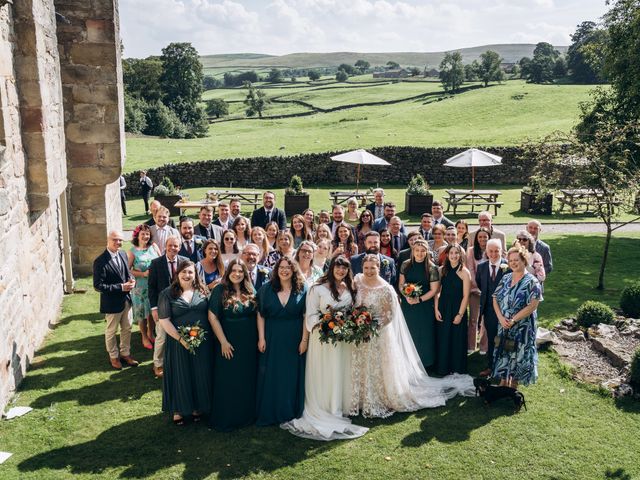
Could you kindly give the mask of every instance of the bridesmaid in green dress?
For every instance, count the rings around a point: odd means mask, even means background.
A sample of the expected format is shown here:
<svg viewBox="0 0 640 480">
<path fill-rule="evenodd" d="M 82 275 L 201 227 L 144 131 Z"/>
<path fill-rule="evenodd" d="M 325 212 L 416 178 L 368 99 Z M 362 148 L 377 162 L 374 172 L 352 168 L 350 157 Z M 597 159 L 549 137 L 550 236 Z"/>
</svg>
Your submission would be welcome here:
<svg viewBox="0 0 640 480">
<path fill-rule="evenodd" d="M 307 287 L 298 265 L 289 257 L 284 256 L 279 259 L 274 268 L 271 281 L 261 287 L 257 294 L 258 304 L 258 342 L 259 356 L 257 390 L 257 425 L 262 426 L 282 423 L 301 416 L 304 404 L 304 372 L 307 341 L 303 341 L 304 318 Z"/>
<path fill-rule="evenodd" d="M 184 416 L 191 415 L 194 422 L 200 421 L 201 415 L 210 412 L 212 399 L 213 343 L 213 335 L 207 320 L 208 299 L 206 287 L 201 283 L 193 262 L 187 261 L 180 265 L 175 279 L 170 286 L 160 293 L 158 305 L 158 314 L 159 320 L 167 335 L 164 358 L 163 395 L 162 410 L 173 414 L 173 420 L 176 425 L 184 425 Z M 180 335 L 176 327 L 185 326 L 195 326 L 196 324 L 205 329 L 205 340 L 195 349 L 195 354 L 191 354 L 188 350 L 186 342 Z"/>
<path fill-rule="evenodd" d="M 211 294 L 209 302 L 209 320 L 218 340 L 215 344 L 214 380 L 214 389 L 211 419 L 211 426 L 218 431 L 230 431 L 254 423 L 256 406 L 257 342 L 256 305 L 255 292 L 245 263 L 241 259 L 237 258 L 230 261 L 220 284 L 215 287 Z"/>
<path fill-rule="evenodd" d="M 435 297 L 436 331 L 437 352 L 436 357 L 436 370 L 439 375 L 446 375 L 452 373 L 467 373 L 467 333 L 468 325 L 467 308 L 469 300 L 471 283 L 469 270 L 464 265 L 464 255 L 459 244 L 448 245 L 445 251 L 446 255 L 444 264 L 440 269 L 441 284 L 439 294 Z"/>
<path fill-rule="evenodd" d="M 425 369 L 434 365 L 436 355 L 434 298 L 440 287 L 440 279 L 437 266 L 433 265 L 429 258 L 428 242 L 420 238 L 413 245 L 410 259 L 403 262 L 400 269 L 399 285 L 401 291 L 405 283 L 411 283 L 421 287 L 423 293 L 417 298 L 412 298 L 401 294 L 401 306 L 404 316 L 415 346 Z"/>
<path fill-rule="evenodd" d="M 149 349 L 153 348 L 152 344 L 153 334 L 155 327 L 151 314 L 148 293 L 148 283 L 149 267 L 152 260 L 160 256 L 160 252 L 157 246 L 151 242 L 151 233 L 149 225 L 141 224 L 133 231 L 132 242 L 133 245 L 127 254 L 129 267 L 136 280 L 136 284 L 134 288 L 131 292 L 133 319 L 134 323 L 138 323 L 144 348 Z"/>
</svg>

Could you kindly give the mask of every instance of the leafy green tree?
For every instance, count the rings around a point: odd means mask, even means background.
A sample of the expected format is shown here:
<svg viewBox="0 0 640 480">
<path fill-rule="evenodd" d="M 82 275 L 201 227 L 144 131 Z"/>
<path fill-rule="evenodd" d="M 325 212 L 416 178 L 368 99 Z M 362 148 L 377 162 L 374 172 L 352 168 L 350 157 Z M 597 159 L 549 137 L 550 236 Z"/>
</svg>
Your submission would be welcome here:
<svg viewBox="0 0 640 480">
<path fill-rule="evenodd" d="M 345 63 L 338 65 L 338 70 L 342 70 L 348 74 L 349 75 L 353 75 L 358 73 L 355 68 L 354 66 Z"/>
<path fill-rule="evenodd" d="M 462 55 L 458 52 L 447 52 L 444 57 L 439 66 L 440 72 L 440 79 L 445 92 L 449 92 L 456 93 L 464 81 L 464 67 L 462 61 Z"/>
<path fill-rule="evenodd" d="M 359 73 L 366 73 L 366 72 L 370 67 L 370 63 L 367 61 L 360 59 L 356 61 L 354 66 L 361 72 Z"/>
<path fill-rule="evenodd" d="M 211 76 L 205 76 L 203 80 L 203 88 L 205 91 L 208 90 L 219 88 L 222 86 L 222 81 Z"/>
<path fill-rule="evenodd" d="M 155 135 L 163 137 L 176 138 L 185 138 L 187 135 L 187 129 L 174 112 L 160 101 L 156 101 L 149 104 L 146 113 L 146 119 L 147 125 L 144 133 L 148 135 Z"/>
<path fill-rule="evenodd" d="M 122 63 L 123 69 L 123 79 L 125 90 L 131 97 L 143 99 L 148 102 L 152 102 L 163 98 L 163 90 L 160 82 L 160 78 L 162 74 L 162 63 L 158 57 L 149 57 L 145 59 L 124 59 Z"/>
<path fill-rule="evenodd" d="M 414 77 L 419 76 L 421 75 L 422 71 L 417 67 L 412 67 L 410 70 L 410 75 Z"/>
<path fill-rule="evenodd" d="M 531 58 L 527 57 L 522 57 L 518 63 L 518 64 L 520 68 L 520 78 L 524 79 L 528 77 L 530 73 L 531 65 Z"/>
<path fill-rule="evenodd" d="M 234 87 L 241 86 L 248 82 L 254 83 L 259 81 L 258 75 L 254 70 L 250 71 L 242 72 L 236 75 L 229 72 L 226 72 L 223 77 L 223 82 L 225 87 Z"/>
<path fill-rule="evenodd" d="M 397 62 L 393 61 L 388 61 L 386 64 L 386 68 L 389 70 L 399 69 L 400 67 L 400 66 Z"/>
<path fill-rule="evenodd" d="M 527 69 L 527 81 L 539 84 L 551 82 L 553 81 L 554 76 L 553 72 L 556 61 L 559 56 L 559 52 L 550 44 L 546 42 L 540 42 L 535 46 L 533 58 Z"/>
<path fill-rule="evenodd" d="M 124 99 L 125 110 L 124 125 L 126 132 L 135 133 L 141 133 L 147 128 L 146 114 L 147 104 L 144 99 L 132 97 L 128 92 L 125 92 Z"/>
<path fill-rule="evenodd" d="M 346 82 L 349 77 L 349 76 L 345 70 L 339 69 L 336 74 L 336 78 L 335 76 L 337 82 Z"/>
<path fill-rule="evenodd" d="M 206 101 L 206 111 L 209 116 L 216 116 L 216 118 L 220 118 L 222 116 L 228 115 L 229 112 L 228 103 L 222 99 L 217 98 L 215 99 L 211 99 Z"/>
<path fill-rule="evenodd" d="M 243 103 L 247 106 L 246 115 L 250 117 L 257 115 L 261 118 L 263 113 L 270 101 L 266 94 L 263 90 L 257 89 L 249 82 L 244 85 L 248 89 L 248 93 Z"/>
<path fill-rule="evenodd" d="M 270 70 L 270 71 L 267 78 L 267 81 L 273 83 L 279 83 L 283 81 L 283 79 L 282 72 L 278 69 L 274 68 Z"/>
<path fill-rule="evenodd" d="M 309 70 L 307 74 L 310 81 L 316 81 L 320 79 L 321 77 L 320 73 L 316 70 Z"/>
<path fill-rule="evenodd" d="M 488 50 L 480 55 L 480 61 L 475 69 L 479 78 L 484 84 L 485 88 L 491 80 L 500 82 L 504 80 L 504 73 L 501 67 L 502 59 L 498 53 L 494 51 Z"/>
<path fill-rule="evenodd" d="M 568 70 L 567 63 L 564 57 L 560 56 L 562 57 L 557 58 L 554 64 L 553 70 L 553 74 L 554 78 L 563 78 L 567 76 Z"/>
<path fill-rule="evenodd" d="M 604 49 L 607 39 L 607 34 L 606 30 L 598 28 L 595 22 L 586 21 L 578 25 L 576 31 L 571 37 L 572 43 L 569 47 L 567 53 L 567 62 L 571 80 L 576 83 L 587 84 L 593 84 L 604 82 L 603 61 L 603 55 Z"/>
<path fill-rule="evenodd" d="M 466 81 L 473 82 L 478 80 L 478 73 L 479 65 L 475 59 L 471 64 L 464 65 L 464 77 Z"/>
</svg>

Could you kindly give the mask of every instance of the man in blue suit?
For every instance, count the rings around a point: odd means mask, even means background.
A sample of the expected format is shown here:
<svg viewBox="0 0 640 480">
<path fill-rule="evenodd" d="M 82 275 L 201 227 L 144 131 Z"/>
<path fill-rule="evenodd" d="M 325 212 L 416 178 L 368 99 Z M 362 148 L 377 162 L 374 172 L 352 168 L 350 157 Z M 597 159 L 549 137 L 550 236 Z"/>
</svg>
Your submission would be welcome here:
<svg viewBox="0 0 640 480">
<path fill-rule="evenodd" d="M 260 253 L 258 245 L 253 244 L 247 244 L 243 249 L 240 257 L 246 265 L 250 275 L 252 283 L 257 291 L 265 284 L 269 282 L 270 279 L 271 269 L 262 265 L 258 265 L 258 261 Z"/>
<path fill-rule="evenodd" d="M 389 229 L 388 225 L 390 221 L 396 214 L 396 207 L 395 203 L 391 202 L 386 202 L 384 205 L 384 216 L 375 220 L 372 226 L 373 230 L 379 232 L 385 229 Z M 406 235 L 406 229 L 403 223 L 401 226 L 401 232 Z"/>
<path fill-rule="evenodd" d="M 194 234 L 194 229 L 193 220 L 188 217 L 182 217 L 180 220 L 180 233 L 182 238 L 181 247 L 178 253 L 179 255 L 187 258 L 193 262 L 196 263 L 203 258 L 203 254 L 201 250 L 202 245 L 207 238 Z"/>
<path fill-rule="evenodd" d="M 493 304 L 493 293 L 501 281 L 504 274 L 508 272 L 508 264 L 502 257 L 502 249 L 501 240 L 497 239 L 490 239 L 486 247 L 486 252 L 488 259 L 478 264 L 475 280 L 481 292 L 480 299 L 480 315 L 483 320 L 487 334 L 488 339 L 487 362 L 487 368 L 480 373 L 480 376 L 490 376 L 493 364 L 494 341 L 498 330 L 498 321 Z"/>
<path fill-rule="evenodd" d="M 365 243 L 365 252 L 351 257 L 351 263 L 353 274 L 362 273 L 362 263 L 363 259 L 366 254 L 373 254 L 378 255 L 380 262 L 380 276 L 391 285 L 395 287 L 396 281 L 396 267 L 393 259 L 385 255 L 379 253 L 380 249 L 380 236 L 378 232 L 370 231 L 365 236 L 364 245 Z"/>
<path fill-rule="evenodd" d="M 96 258 L 93 264 L 93 281 L 94 289 L 100 293 L 100 312 L 105 314 L 106 323 L 105 338 L 106 348 L 109 355 L 111 366 L 118 370 L 122 369 L 122 361 L 131 366 L 137 366 L 138 362 L 130 356 L 131 325 L 128 316 L 131 305 L 131 291 L 135 285 L 135 281 L 129 270 L 127 255 L 121 249 L 124 240 L 122 234 L 116 231 L 111 231 L 108 236 L 106 250 Z M 116 335 L 119 326 L 120 328 L 120 344 L 118 349 Z"/>
<path fill-rule="evenodd" d="M 542 258 L 545 272 L 546 276 L 553 270 L 553 264 L 552 257 L 549 245 L 539 239 L 539 234 L 542 229 L 541 223 L 536 220 L 530 220 L 527 225 L 527 230 L 533 237 L 535 241 L 534 247 L 536 252 L 540 254 Z"/>
</svg>

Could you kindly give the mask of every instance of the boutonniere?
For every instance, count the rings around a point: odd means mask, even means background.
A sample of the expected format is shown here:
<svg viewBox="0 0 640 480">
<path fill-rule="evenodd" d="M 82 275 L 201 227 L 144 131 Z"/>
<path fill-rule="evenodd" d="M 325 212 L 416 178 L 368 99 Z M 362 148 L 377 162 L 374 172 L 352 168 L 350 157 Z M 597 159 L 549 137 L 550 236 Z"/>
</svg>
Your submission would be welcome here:
<svg viewBox="0 0 640 480">
<path fill-rule="evenodd" d="M 504 274 L 508 269 L 509 268 L 507 264 L 503 263 L 500 264 L 500 269 L 501 269 Z"/>
<path fill-rule="evenodd" d="M 269 273 L 267 269 L 264 267 L 258 267 L 258 271 L 264 275 L 267 275 Z"/>
<path fill-rule="evenodd" d="M 388 259 L 383 259 L 382 262 L 381 261 L 383 267 L 388 267 L 390 262 L 389 261 Z"/>
<path fill-rule="evenodd" d="M 199 239 L 195 239 L 195 244 L 199 246 L 200 246 L 204 243 L 203 242 L 202 240 L 198 238 Z"/>
</svg>

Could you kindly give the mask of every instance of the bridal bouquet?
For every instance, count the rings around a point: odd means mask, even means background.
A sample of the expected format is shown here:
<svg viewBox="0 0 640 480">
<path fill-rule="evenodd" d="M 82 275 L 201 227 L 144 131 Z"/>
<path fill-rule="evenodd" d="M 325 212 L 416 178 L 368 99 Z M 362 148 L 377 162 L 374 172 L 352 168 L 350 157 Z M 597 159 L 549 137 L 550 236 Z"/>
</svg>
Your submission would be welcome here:
<svg viewBox="0 0 640 480">
<path fill-rule="evenodd" d="M 345 341 L 345 336 L 347 332 L 346 325 L 349 314 L 348 310 L 344 309 L 337 309 L 327 305 L 328 312 L 321 314 L 321 319 L 319 327 L 320 342 L 335 344 L 340 341 Z"/>
<path fill-rule="evenodd" d="M 421 296 L 423 292 L 421 286 L 413 283 L 405 283 L 402 287 L 401 292 L 405 297 L 410 298 L 417 298 Z"/>
<path fill-rule="evenodd" d="M 195 325 L 189 326 L 179 326 L 177 329 L 179 334 L 181 338 L 185 340 L 188 346 L 188 350 L 190 353 L 195 355 L 197 349 L 206 338 L 206 331 L 199 325 L 199 321 Z"/>
<path fill-rule="evenodd" d="M 344 341 L 347 343 L 353 343 L 357 346 L 361 343 L 367 342 L 379 334 L 380 327 L 379 322 L 365 306 L 361 305 L 353 308 L 349 313 L 345 327 L 347 332 Z"/>
</svg>

